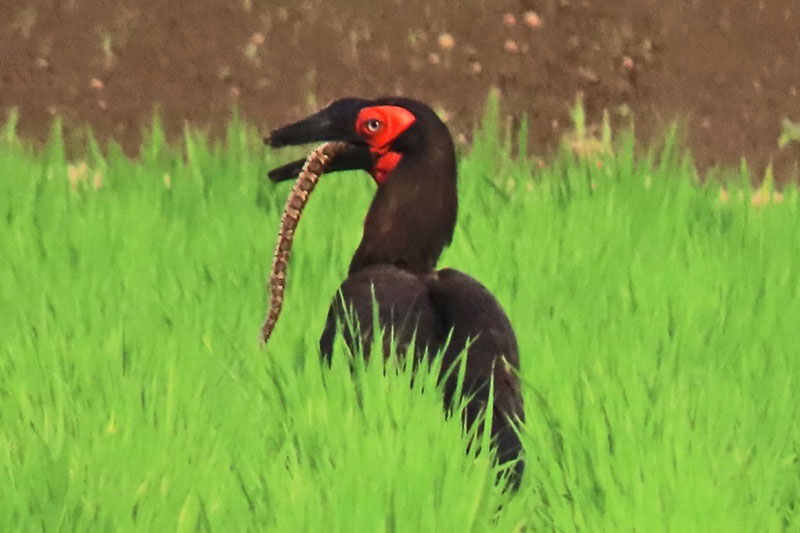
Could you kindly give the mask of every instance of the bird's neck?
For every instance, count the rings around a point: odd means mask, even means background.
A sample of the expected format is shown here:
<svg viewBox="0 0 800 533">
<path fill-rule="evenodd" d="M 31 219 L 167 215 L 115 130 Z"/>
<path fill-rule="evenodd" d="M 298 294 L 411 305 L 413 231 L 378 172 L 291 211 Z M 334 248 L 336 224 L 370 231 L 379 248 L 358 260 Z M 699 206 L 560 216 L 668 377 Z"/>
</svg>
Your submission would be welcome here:
<svg viewBox="0 0 800 533">
<path fill-rule="evenodd" d="M 379 187 L 366 216 L 362 240 L 351 262 L 350 273 L 375 264 L 390 264 L 414 273 L 423 274 L 433 270 L 443 250 L 452 239 L 457 213 L 457 193 L 455 159 L 453 151 L 448 149 L 413 156 L 405 155 Z"/>
</svg>

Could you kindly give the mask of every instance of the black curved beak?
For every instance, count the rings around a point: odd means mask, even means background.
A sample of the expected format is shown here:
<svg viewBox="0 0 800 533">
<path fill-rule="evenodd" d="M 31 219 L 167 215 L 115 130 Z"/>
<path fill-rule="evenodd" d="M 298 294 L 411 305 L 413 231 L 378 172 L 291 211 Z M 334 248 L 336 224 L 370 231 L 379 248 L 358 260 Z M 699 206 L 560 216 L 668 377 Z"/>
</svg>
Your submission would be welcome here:
<svg viewBox="0 0 800 533">
<path fill-rule="evenodd" d="M 365 104 L 365 100 L 351 98 L 336 101 L 327 107 L 299 121 L 274 130 L 264 139 L 265 143 L 275 148 L 324 141 L 342 141 L 356 143 L 363 143 L 362 139 L 355 133 L 355 122 L 358 112 Z"/>
<path fill-rule="evenodd" d="M 350 145 L 346 150 L 337 155 L 330 165 L 326 173 L 349 170 L 363 170 L 367 171 L 372 168 L 373 162 L 371 154 L 366 146 L 358 145 Z M 305 159 L 299 159 L 271 170 L 268 174 L 270 180 L 276 183 L 293 179 L 298 176 L 305 162 Z"/>
<path fill-rule="evenodd" d="M 304 159 L 300 159 L 276 168 L 268 172 L 268 176 L 271 181 L 276 183 L 293 179 L 297 177 L 302 169 L 305 161 Z"/>
<path fill-rule="evenodd" d="M 355 122 L 359 111 L 368 101 L 354 98 L 346 98 L 334 102 L 322 110 L 296 122 L 283 126 L 272 131 L 264 139 L 265 144 L 275 148 L 327 141 L 342 141 L 351 143 L 351 147 L 337 156 L 327 172 L 358 169 L 369 170 L 373 164 L 370 152 L 364 141 L 355 131 Z M 271 181 L 278 182 L 292 179 L 298 175 L 305 160 L 296 160 L 270 171 L 268 175 Z"/>
<path fill-rule="evenodd" d="M 337 131 L 340 128 L 336 128 L 324 110 L 301 120 L 274 130 L 266 137 L 264 138 L 264 142 L 274 148 L 279 148 L 287 146 L 304 144 L 314 142 L 336 140 L 340 137 L 343 132 Z"/>
</svg>

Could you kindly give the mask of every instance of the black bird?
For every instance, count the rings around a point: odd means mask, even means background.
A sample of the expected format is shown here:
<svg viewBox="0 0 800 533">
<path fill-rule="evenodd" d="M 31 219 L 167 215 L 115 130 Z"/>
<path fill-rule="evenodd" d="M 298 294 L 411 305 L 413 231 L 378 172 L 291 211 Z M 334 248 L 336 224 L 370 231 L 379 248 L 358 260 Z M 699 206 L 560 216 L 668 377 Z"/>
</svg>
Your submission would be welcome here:
<svg viewBox="0 0 800 533">
<path fill-rule="evenodd" d="M 331 304 L 319 343 L 322 356 L 329 362 L 336 330 L 341 330 L 350 349 L 360 344 L 366 351 L 372 343 L 374 304 L 381 328 L 390 332 L 401 352 L 413 341 L 418 354 L 435 353 L 447 344 L 441 365 L 444 373 L 467 346 L 465 375 L 462 392 L 470 397 L 465 413 L 467 425 L 472 425 L 487 405 L 490 379 L 494 378 L 494 405 L 492 431 L 499 463 L 514 461 L 511 480 L 517 487 L 523 468 L 522 445 L 511 424 L 524 421 L 523 405 L 518 377 L 519 360 L 518 345 L 510 321 L 494 296 L 474 278 L 452 269 L 435 270 L 442 251 L 452 240 L 457 213 L 457 180 L 455 150 L 448 128 L 426 104 L 407 98 L 389 97 L 372 100 L 353 98 L 340 99 L 307 118 L 272 131 L 264 142 L 275 148 L 321 141 L 345 141 L 349 147 L 334 159 L 328 172 L 355 169 L 369 171 L 378 186 L 364 223 L 363 237 L 349 265 L 349 273 Z M 296 177 L 304 162 L 300 159 L 269 172 L 270 180 L 277 182 Z M 455 392 L 457 372 L 453 371 L 444 382 L 445 406 L 450 406 Z M 384 351 L 388 351 L 389 335 L 385 335 Z"/>
</svg>

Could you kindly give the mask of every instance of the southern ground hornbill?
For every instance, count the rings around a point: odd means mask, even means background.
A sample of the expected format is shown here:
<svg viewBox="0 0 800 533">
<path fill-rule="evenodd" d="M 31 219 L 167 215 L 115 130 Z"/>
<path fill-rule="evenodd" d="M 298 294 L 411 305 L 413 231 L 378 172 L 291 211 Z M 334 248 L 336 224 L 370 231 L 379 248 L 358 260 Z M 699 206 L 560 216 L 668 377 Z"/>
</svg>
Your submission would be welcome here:
<svg viewBox="0 0 800 533">
<path fill-rule="evenodd" d="M 457 182 L 455 152 L 449 129 L 427 105 L 410 99 L 393 97 L 370 100 L 351 98 L 338 100 L 308 118 L 272 131 L 264 141 L 274 148 L 320 141 L 339 141 L 319 148 L 316 162 L 295 161 L 269 172 L 275 182 L 300 176 L 294 190 L 304 202 L 322 170 L 333 171 L 360 169 L 370 172 L 378 187 L 365 219 L 363 237 L 351 261 L 348 276 L 331 304 L 319 343 L 322 356 L 329 361 L 336 332 L 341 330 L 348 347 L 362 346 L 367 351 L 371 343 L 375 305 L 381 328 L 390 333 L 401 352 L 413 341 L 418 356 L 445 348 L 442 363 L 443 371 L 450 367 L 466 347 L 465 374 L 462 391 L 469 396 L 465 420 L 470 426 L 486 407 L 492 377 L 494 381 L 493 435 L 499 462 L 513 461 L 512 481 L 516 486 L 522 473 L 521 443 L 512 425 L 525 418 L 517 373 L 519 365 L 518 346 L 510 321 L 493 295 L 475 279 L 454 269 L 434 270 L 441 253 L 452 239 L 457 213 Z M 284 228 L 292 234 L 300 214 L 290 197 L 284 217 Z M 284 272 L 292 235 L 279 242 L 276 260 Z M 455 392 L 457 372 L 452 372 L 445 382 L 445 405 L 450 406 Z M 265 341 L 278 315 L 268 316 L 264 332 Z M 282 299 L 284 279 L 281 271 L 278 288 Z M 302 178 L 305 171 L 314 181 Z M 318 168 L 309 174 L 309 164 Z"/>
</svg>

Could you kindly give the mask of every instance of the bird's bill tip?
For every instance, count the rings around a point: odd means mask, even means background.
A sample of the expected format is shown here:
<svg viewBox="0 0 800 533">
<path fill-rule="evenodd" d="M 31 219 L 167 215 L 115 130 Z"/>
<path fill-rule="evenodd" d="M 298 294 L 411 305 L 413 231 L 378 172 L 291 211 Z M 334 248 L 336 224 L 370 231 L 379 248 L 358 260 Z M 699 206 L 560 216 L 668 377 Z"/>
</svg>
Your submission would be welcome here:
<svg viewBox="0 0 800 533">
<path fill-rule="evenodd" d="M 278 148 L 286 146 L 300 145 L 313 142 L 339 140 L 340 135 L 337 132 L 330 119 L 326 116 L 324 112 L 320 112 L 299 121 L 283 126 L 272 131 L 264 138 L 264 142 L 271 147 Z"/>
<path fill-rule="evenodd" d="M 277 183 L 290 180 L 297 177 L 302 169 L 306 159 L 301 159 L 286 164 L 276 168 L 268 172 L 268 179 L 274 183 Z"/>
</svg>

